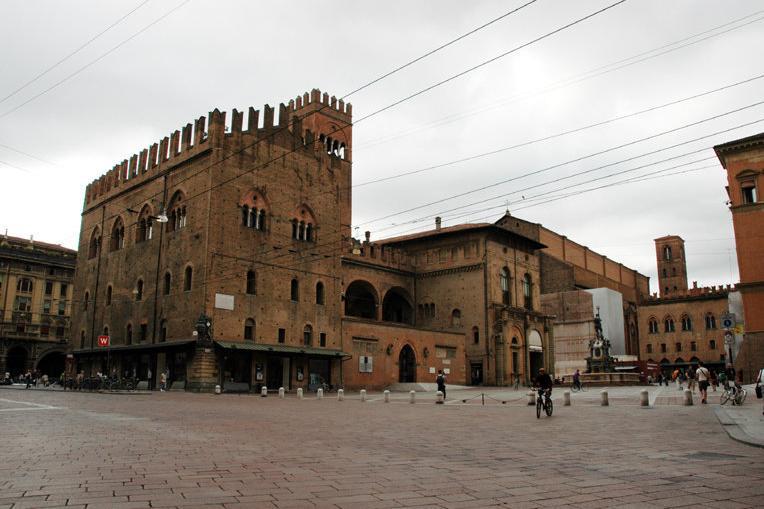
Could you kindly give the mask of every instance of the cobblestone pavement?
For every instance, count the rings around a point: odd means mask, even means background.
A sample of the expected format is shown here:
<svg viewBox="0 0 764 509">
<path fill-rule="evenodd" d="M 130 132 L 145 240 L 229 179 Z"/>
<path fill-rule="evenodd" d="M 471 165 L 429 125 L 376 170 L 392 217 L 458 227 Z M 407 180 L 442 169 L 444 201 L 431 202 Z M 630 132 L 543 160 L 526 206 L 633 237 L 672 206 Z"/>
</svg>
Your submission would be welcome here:
<svg viewBox="0 0 764 509">
<path fill-rule="evenodd" d="M 0 429 L 4 432 L 0 457 L 0 508 L 181 508 L 396 507 L 666 507 L 704 507 L 727 508 L 764 506 L 764 453 L 728 438 L 710 406 L 674 405 L 674 394 L 651 387 L 652 408 L 638 406 L 638 388 L 613 389 L 609 407 L 598 406 L 599 389 L 573 395 L 573 405 L 565 408 L 558 399 L 553 417 L 537 419 L 533 408 L 526 405 L 525 391 L 488 390 L 485 406 L 478 390 L 449 393 L 449 404 L 435 406 L 433 394 L 417 394 L 417 404 L 406 403 L 408 394 L 395 394 L 391 403 L 385 405 L 380 394 L 371 394 L 364 404 L 355 393 L 340 403 L 332 394 L 322 400 L 252 396 L 157 393 L 142 396 L 13 390 L 0 391 Z"/>
</svg>

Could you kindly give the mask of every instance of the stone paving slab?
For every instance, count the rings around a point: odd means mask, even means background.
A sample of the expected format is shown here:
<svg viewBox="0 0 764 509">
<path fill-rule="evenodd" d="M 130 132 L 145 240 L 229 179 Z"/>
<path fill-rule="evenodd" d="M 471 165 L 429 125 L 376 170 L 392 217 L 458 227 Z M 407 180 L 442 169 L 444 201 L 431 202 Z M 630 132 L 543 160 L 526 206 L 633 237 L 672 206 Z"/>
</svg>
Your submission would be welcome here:
<svg viewBox="0 0 764 509">
<path fill-rule="evenodd" d="M 562 391 L 555 391 L 555 414 L 538 420 L 534 409 L 525 406 L 525 391 L 479 389 L 456 392 L 448 405 L 435 405 L 431 394 L 417 394 L 417 404 L 408 404 L 404 393 L 391 404 L 334 399 L 257 397 L 176 393 L 156 393 L 143 399 L 47 391 L 21 391 L 0 394 L 9 410 L 0 413 L 4 435 L 0 473 L 0 507 L 188 508 L 395 507 L 761 507 L 764 501 L 764 457 L 759 450 L 728 439 L 711 406 L 656 405 L 647 409 L 638 406 L 640 388 L 611 388 L 611 407 L 598 406 L 599 390 L 573 394 L 573 406 L 562 406 Z M 483 393 L 506 403 L 466 404 L 455 398 Z"/>
</svg>

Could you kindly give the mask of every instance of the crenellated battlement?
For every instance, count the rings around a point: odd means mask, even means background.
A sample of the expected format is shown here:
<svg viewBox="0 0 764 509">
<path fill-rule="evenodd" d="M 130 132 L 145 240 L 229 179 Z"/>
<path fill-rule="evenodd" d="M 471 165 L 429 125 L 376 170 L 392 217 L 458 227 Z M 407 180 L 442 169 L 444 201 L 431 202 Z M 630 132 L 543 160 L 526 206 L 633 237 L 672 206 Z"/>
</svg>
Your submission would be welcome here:
<svg viewBox="0 0 764 509">
<path fill-rule="evenodd" d="M 670 301 L 685 300 L 700 298 L 715 298 L 726 297 L 731 292 L 736 291 L 736 286 L 731 284 L 714 286 L 698 287 L 697 281 L 693 281 L 693 287 L 682 292 L 673 293 L 669 296 L 663 297 L 659 297 L 658 293 L 654 293 L 648 297 L 647 303 L 652 303 L 652 304 Z"/>
<path fill-rule="evenodd" d="M 215 109 L 206 116 L 202 116 L 121 162 L 86 186 L 85 208 L 117 192 L 126 186 L 143 179 L 148 175 L 155 175 L 168 166 L 172 166 L 196 156 L 214 147 L 221 147 L 230 140 L 239 139 L 244 135 L 251 135 L 257 140 L 269 138 L 281 131 L 292 140 L 315 152 L 324 152 L 332 157 L 349 161 L 352 125 L 352 105 L 313 88 L 313 90 L 279 105 L 278 118 L 276 122 L 274 108 L 266 104 L 261 112 L 252 107 L 248 109 L 245 129 L 244 112 L 232 109 L 230 126 L 226 126 L 226 112 Z"/>
<path fill-rule="evenodd" d="M 374 243 L 367 240 L 362 243 L 353 238 L 350 244 L 342 255 L 348 260 L 357 260 L 401 270 L 413 272 L 416 270 L 415 261 L 415 257 L 410 255 L 405 251 L 399 248 L 394 248 L 387 245 Z"/>
</svg>

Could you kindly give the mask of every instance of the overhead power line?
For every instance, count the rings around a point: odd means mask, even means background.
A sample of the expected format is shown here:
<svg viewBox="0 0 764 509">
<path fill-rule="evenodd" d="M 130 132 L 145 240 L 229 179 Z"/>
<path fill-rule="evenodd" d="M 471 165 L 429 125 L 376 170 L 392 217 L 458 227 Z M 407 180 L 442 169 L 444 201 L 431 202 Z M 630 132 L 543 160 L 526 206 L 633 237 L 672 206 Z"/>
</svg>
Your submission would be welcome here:
<svg viewBox="0 0 764 509">
<path fill-rule="evenodd" d="M 4 97 L 0 99 L 0 104 L 14 96 L 19 92 L 38 80 L 57 67 L 78 53 L 93 42 L 99 38 L 104 34 L 119 24 L 151 0 L 144 0 L 127 13 L 111 24 L 74 50 L 59 60 L 13 91 Z"/>
</svg>

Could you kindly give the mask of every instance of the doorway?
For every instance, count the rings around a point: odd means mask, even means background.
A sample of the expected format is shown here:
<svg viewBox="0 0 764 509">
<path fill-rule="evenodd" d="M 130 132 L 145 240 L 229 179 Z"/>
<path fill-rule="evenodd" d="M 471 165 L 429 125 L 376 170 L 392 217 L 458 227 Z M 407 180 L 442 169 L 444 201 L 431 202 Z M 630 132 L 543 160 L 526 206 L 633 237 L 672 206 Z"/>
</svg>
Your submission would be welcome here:
<svg viewBox="0 0 764 509">
<path fill-rule="evenodd" d="M 283 366 L 284 362 L 281 357 L 268 357 L 266 365 L 266 387 L 276 389 L 283 386 L 284 374 Z"/>
<path fill-rule="evenodd" d="M 531 375 L 531 379 L 535 379 L 538 374 L 539 369 L 543 368 L 543 352 L 532 351 L 529 353 L 530 361 Z"/>
<path fill-rule="evenodd" d="M 482 363 L 470 363 L 471 379 L 471 385 L 483 385 L 483 367 Z"/>
<path fill-rule="evenodd" d="M 17 346 L 10 349 L 7 354 L 6 365 L 6 371 L 15 379 L 25 374 L 27 369 L 27 350 L 21 346 Z"/>
<path fill-rule="evenodd" d="M 399 357 L 399 383 L 412 383 L 416 382 L 416 358 L 413 349 L 410 345 L 405 345 L 401 350 Z"/>
<path fill-rule="evenodd" d="M 310 391 L 314 391 L 323 386 L 323 384 L 330 384 L 331 379 L 330 376 L 330 361 L 322 359 L 309 359 L 308 363 L 309 381 L 309 385 L 308 387 Z"/>
</svg>

